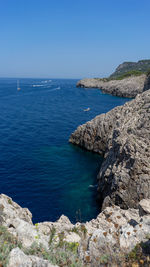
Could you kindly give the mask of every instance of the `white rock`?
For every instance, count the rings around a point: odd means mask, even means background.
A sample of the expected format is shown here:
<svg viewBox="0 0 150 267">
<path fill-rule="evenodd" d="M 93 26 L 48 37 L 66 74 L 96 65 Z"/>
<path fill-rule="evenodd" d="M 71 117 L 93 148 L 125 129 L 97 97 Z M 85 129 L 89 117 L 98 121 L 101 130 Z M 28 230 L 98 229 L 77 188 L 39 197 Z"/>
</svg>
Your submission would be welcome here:
<svg viewBox="0 0 150 267">
<path fill-rule="evenodd" d="M 150 199 L 144 199 L 140 201 L 139 204 L 139 210 L 140 216 L 147 215 L 145 214 L 150 214 Z"/>
<path fill-rule="evenodd" d="M 8 267 L 40 267 L 58 267 L 51 264 L 46 260 L 44 260 L 38 257 L 34 256 L 28 256 L 23 253 L 19 248 L 15 248 L 10 252 L 9 259 Z"/>
<path fill-rule="evenodd" d="M 1 210 L 3 214 L 3 216 L 4 222 L 10 219 L 10 221 L 16 218 L 20 218 L 20 219 L 25 221 L 29 223 L 30 224 L 32 224 L 32 215 L 30 211 L 26 208 L 22 208 L 9 197 L 3 194 L 1 194 L 0 197 L 0 204 Z"/>
<path fill-rule="evenodd" d="M 54 229 L 52 241 L 56 246 L 59 242 L 60 233 L 63 233 L 64 241 L 71 243 L 79 243 L 78 251 L 81 259 L 85 259 L 87 256 L 92 260 L 104 254 L 118 253 L 121 251 L 131 251 L 134 247 L 134 246 L 142 241 L 144 242 L 149 238 L 150 228 L 150 219 L 149 206 L 150 200 L 147 199 L 140 202 L 139 206 L 142 211 L 142 216 L 140 217 L 138 209 L 132 209 L 124 210 L 119 207 L 115 206 L 105 208 L 97 217 L 97 218 L 85 223 L 86 224 L 77 223 L 74 226 L 66 216 L 62 215 L 58 221 L 54 222 L 45 222 L 34 225 L 31 220 L 32 216 L 27 209 L 23 209 L 8 197 L 4 195 L 0 195 L 0 201 L 1 221 L 4 226 L 21 242 L 24 247 L 30 247 L 34 241 L 38 244 L 42 244 L 45 248 L 49 248 L 49 242 L 53 228 Z M 27 256 L 18 248 L 12 250 L 10 254 L 10 260 L 9 267 L 28 267 L 33 266 L 42 267 L 50 266 L 48 262 L 33 256 Z M 81 236 L 71 230 L 76 227 L 81 234 Z M 86 233 L 84 236 L 82 229 L 82 224 L 86 229 Z"/>
<path fill-rule="evenodd" d="M 66 235 L 64 240 L 66 240 L 64 241 L 71 243 L 69 242 L 73 243 L 71 242 L 79 243 L 81 239 L 81 237 L 77 234 L 73 232 L 69 232 L 71 233 L 68 233 L 68 235 Z"/>
</svg>

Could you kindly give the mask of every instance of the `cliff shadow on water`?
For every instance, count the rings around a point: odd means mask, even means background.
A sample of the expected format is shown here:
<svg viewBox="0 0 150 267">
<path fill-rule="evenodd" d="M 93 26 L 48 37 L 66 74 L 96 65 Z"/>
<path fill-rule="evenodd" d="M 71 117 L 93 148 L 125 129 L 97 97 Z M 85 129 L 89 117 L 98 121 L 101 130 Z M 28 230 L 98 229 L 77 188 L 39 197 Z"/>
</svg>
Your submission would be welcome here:
<svg viewBox="0 0 150 267">
<path fill-rule="evenodd" d="M 98 175 L 104 160 L 104 155 L 102 152 L 101 156 L 99 153 L 92 151 L 88 150 L 88 149 L 76 144 L 71 144 L 70 142 L 70 147 L 75 151 L 73 152 L 83 154 L 85 159 L 85 163 L 84 164 L 81 164 L 84 162 L 80 162 L 81 170 L 81 174 L 82 172 L 82 167 L 83 169 L 85 164 L 85 167 L 87 174 L 85 174 L 85 180 L 82 178 L 79 182 L 79 188 L 80 192 L 77 196 L 77 202 L 80 203 L 80 198 L 83 193 L 84 196 L 84 191 L 85 193 L 87 188 L 88 188 L 87 201 L 83 207 L 82 206 L 77 210 L 76 211 L 76 221 L 81 221 L 79 222 L 85 221 L 85 216 L 89 217 L 89 215 L 91 219 L 96 218 L 96 217 L 101 211 L 102 210 L 103 198 L 100 196 L 98 188 Z M 83 190 L 83 185 L 81 184 L 87 181 L 87 185 Z M 93 210 L 92 215 L 90 211 L 90 206 L 92 206 Z M 89 211 L 91 215 L 85 213 L 86 209 L 88 213 Z M 82 212 L 82 208 L 83 210 L 83 215 Z"/>
<path fill-rule="evenodd" d="M 102 164 L 103 162 L 103 156 L 102 156 L 97 153 L 90 151 L 89 151 L 83 147 L 78 146 L 74 144 L 69 144 L 70 147 L 73 151 L 74 155 L 75 155 L 80 158 L 78 159 L 79 167 L 75 166 L 76 177 L 78 177 L 76 182 L 69 191 L 70 196 L 77 196 L 75 197 L 74 198 L 75 202 L 74 203 L 77 211 L 73 210 L 76 215 L 76 221 L 81 221 L 85 222 L 88 217 L 92 219 L 97 217 L 96 216 L 101 212 L 102 201 L 101 203 L 99 196 L 98 195 L 98 182 L 97 178 Z M 78 172 L 79 174 L 76 173 Z"/>
<path fill-rule="evenodd" d="M 100 211 L 99 205 L 97 201 L 97 176 L 103 160 L 101 156 L 95 153 L 87 151 L 86 150 L 71 144 L 63 144 L 65 145 L 48 146 L 44 146 L 34 150 L 32 154 L 32 158 L 34 161 L 34 168 L 32 171 L 32 177 L 29 178 L 35 186 L 29 190 L 33 192 L 29 198 L 28 196 L 28 205 L 32 211 L 34 224 L 35 222 L 49 220 L 55 221 L 63 214 L 69 218 L 74 224 L 78 221 L 83 222 L 96 218 Z M 38 197 L 34 200 L 35 205 L 33 207 L 32 203 L 33 195 Z M 35 181 L 35 176 L 38 171 L 40 173 Z M 41 207 L 40 211 L 37 207 Z M 39 191 L 39 186 L 41 190 Z"/>
</svg>

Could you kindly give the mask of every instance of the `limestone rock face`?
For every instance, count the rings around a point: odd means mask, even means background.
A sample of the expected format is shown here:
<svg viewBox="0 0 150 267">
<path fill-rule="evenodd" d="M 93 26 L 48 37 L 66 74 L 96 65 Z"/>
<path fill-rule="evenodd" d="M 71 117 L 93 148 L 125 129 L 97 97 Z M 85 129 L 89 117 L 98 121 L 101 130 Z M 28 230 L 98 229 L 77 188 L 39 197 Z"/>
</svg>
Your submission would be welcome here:
<svg viewBox="0 0 150 267">
<path fill-rule="evenodd" d="M 97 266 L 97 262 L 104 254 L 111 255 L 116 255 L 122 252 L 127 253 L 133 249 L 135 245 L 141 242 L 146 243 L 149 237 L 150 221 L 150 216 L 145 216 L 139 217 L 139 209 L 133 209 L 123 210 L 117 206 L 112 206 L 105 209 L 99 214 L 97 218 L 90 221 L 85 224 L 87 231 L 86 237 L 80 242 L 79 253 L 80 256 L 85 262 L 87 258 L 90 258 L 91 265 L 92 267 Z M 113 266 L 118 266 L 117 264 Z M 87 248 L 87 250 L 84 249 Z"/>
<path fill-rule="evenodd" d="M 126 209 L 129 208 L 136 208 L 140 200 L 144 198 L 150 198 L 150 90 L 149 90 L 139 95 L 133 100 L 122 106 L 116 108 L 105 114 L 100 115 L 91 121 L 83 125 L 78 127 L 76 131 L 71 136 L 69 141 L 73 143 L 90 150 L 104 155 L 104 159 L 98 177 L 98 184 L 99 198 L 103 209 L 107 206 L 114 204 Z"/>
<path fill-rule="evenodd" d="M 150 199 L 144 199 L 140 201 L 139 206 L 139 211 L 141 216 L 146 215 L 150 215 Z"/>
<path fill-rule="evenodd" d="M 116 80 L 104 81 L 100 79 L 85 79 L 81 80 L 77 83 L 77 87 L 92 88 L 98 88 L 102 90 L 105 93 L 111 94 L 117 96 L 133 98 L 134 97 L 138 94 L 143 92 L 145 90 L 144 87 L 146 76 L 144 73 L 143 75 L 137 76 L 133 76 L 120 80 Z"/>
<path fill-rule="evenodd" d="M 32 224 L 32 215 L 30 211 L 26 208 L 22 208 L 9 197 L 3 194 L 1 194 L 0 197 L 0 212 L 1 210 L 0 217 L 0 223 L 2 220 L 5 224 L 6 222 L 6 221 L 11 223 L 12 221 L 13 220 L 17 218 L 26 222 L 30 224 Z"/>
<path fill-rule="evenodd" d="M 59 267 L 57 266 L 52 265 L 46 260 L 44 260 L 38 257 L 34 256 L 28 256 L 23 253 L 19 248 L 15 248 L 10 252 L 9 259 L 8 267 L 40 267 Z"/>
<path fill-rule="evenodd" d="M 146 78 L 145 80 L 144 87 L 144 91 L 148 90 L 149 88 L 150 90 L 150 73 L 149 73 Z"/>
<path fill-rule="evenodd" d="M 51 253 L 51 247 L 55 247 L 55 252 L 57 255 L 57 250 L 60 241 L 69 243 L 72 247 L 73 243 L 78 249 L 78 256 L 83 262 L 83 266 L 88 263 L 90 267 L 101 266 L 96 263 L 106 254 L 112 256 L 121 253 L 127 253 L 133 249 L 135 245 L 141 242 L 149 242 L 150 224 L 150 217 L 149 208 L 150 199 L 146 199 L 139 203 L 139 209 L 132 209 L 124 210 L 119 207 L 114 205 L 106 208 L 97 216 L 97 218 L 85 223 L 77 222 L 74 226 L 67 217 L 61 216 L 59 220 L 55 222 L 45 222 L 34 225 L 30 222 L 26 227 L 26 231 L 32 233 L 35 228 L 39 237 L 36 241 L 33 234 L 32 238 L 32 242 L 42 244 L 43 248 L 47 242 L 47 238 L 51 237 L 51 241 L 47 249 L 47 253 Z M 25 232 L 18 231 L 18 227 L 14 224 L 14 219 L 26 222 L 26 216 L 22 219 L 19 218 L 20 214 L 24 213 L 24 209 L 19 206 L 8 197 L 4 195 L 0 195 L 0 199 L 3 204 L 3 210 L 1 205 L 1 215 L 3 219 L 3 223 L 1 220 L 1 225 L 5 225 L 10 232 L 17 238 L 20 240 L 24 240 L 25 236 Z M 28 266 L 47 267 L 54 267 L 50 262 L 34 255 L 26 255 L 23 251 L 25 242 L 21 242 L 23 246 L 21 250 L 17 247 L 10 251 L 8 267 L 24 267 Z M 14 228 L 14 231 L 10 231 L 12 227 L 7 223 L 8 217 L 12 219 L 12 224 Z M 145 212 L 141 215 L 141 206 Z M 15 219 L 13 218 L 14 214 L 17 214 Z M 7 209 L 8 214 L 4 213 Z M 53 239 L 51 234 L 53 230 Z M 24 227 L 22 222 L 22 227 Z"/>
<path fill-rule="evenodd" d="M 45 235 L 41 232 L 39 230 L 34 224 L 33 226 L 32 219 L 31 221 L 32 216 L 31 212 L 27 209 L 26 208 L 22 208 L 17 204 L 10 198 L 7 196 L 1 193 L 0 198 L 0 224 L 7 227 L 8 228 L 10 233 L 17 237 L 24 247 L 30 247 L 34 241 L 38 241 L 39 243 L 43 243 L 44 247 L 48 247 L 48 243 L 49 237 Z"/>
<path fill-rule="evenodd" d="M 107 146 L 109 138 L 109 136 L 111 136 L 117 120 L 120 116 L 120 112 L 122 107 L 118 107 L 105 114 L 102 114 L 97 116 L 92 120 L 82 125 L 81 124 L 70 137 L 69 142 L 78 145 L 87 149 L 87 150 L 92 151 L 98 153 L 102 155 L 105 153 Z"/>
</svg>

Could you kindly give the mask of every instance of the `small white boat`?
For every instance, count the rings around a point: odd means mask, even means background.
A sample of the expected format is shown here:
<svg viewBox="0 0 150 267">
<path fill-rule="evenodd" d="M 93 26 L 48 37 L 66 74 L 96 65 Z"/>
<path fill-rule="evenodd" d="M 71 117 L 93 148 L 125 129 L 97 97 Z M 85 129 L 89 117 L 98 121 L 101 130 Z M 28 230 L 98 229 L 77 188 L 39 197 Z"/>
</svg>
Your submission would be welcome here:
<svg viewBox="0 0 150 267">
<path fill-rule="evenodd" d="M 84 111 L 89 111 L 90 110 L 89 106 L 86 110 L 85 108 Z"/>
<path fill-rule="evenodd" d="M 18 91 L 22 89 L 20 87 L 19 84 L 19 80 L 17 80 L 17 89 Z"/>
</svg>

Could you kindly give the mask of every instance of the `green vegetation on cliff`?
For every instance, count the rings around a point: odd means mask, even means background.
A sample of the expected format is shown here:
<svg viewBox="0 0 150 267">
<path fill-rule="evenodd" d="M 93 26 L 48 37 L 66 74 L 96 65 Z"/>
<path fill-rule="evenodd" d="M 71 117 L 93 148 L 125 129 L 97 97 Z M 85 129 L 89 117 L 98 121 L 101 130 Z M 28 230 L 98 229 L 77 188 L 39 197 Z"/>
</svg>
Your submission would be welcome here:
<svg viewBox="0 0 150 267">
<path fill-rule="evenodd" d="M 147 75 L 147 77 L 150 73 L 150 69 L 149 69 L 145 72 L 137 70 L 132 70 L 121 74 L 117 76 L 111 76 L 107 78 L 93 78 L 99 81 L 108 82 L 108 81 L 117 80 L 122 80 L 129 77 L 134 76 L 139 76 L 143 74 Z"/>
<path fill-rule="evenodd" d="M 114 80 L 122 80 L 129 77 L 134 76 L 139 76 L 143 74 L 147 74 L 147 71 L 146 73 L 141 71 L 135 70 L 131 70 L 133 71 L 129 71 L 125 73 L 121 73 L 123 74 L 116 76 L 118 77 L 113 77 L 111 76 L 107 78 L 95 78 L 96 80 L 106 82 Z"/>
<path fill-rule="evenodd" d="M 113 77 L 109 78 L 112 80 L 113 79 L 117 80 L 121 80 L 125 78 L 127 78 L 133 76 L 139 76 L 143 74 L 144 74 L 144 72 L 137 70 L 133 70 L 123 73 L 120 75 L 114 78 Z"/>
<path fill-rule="evenodd" d="M 14 248 L 19 247 L 23 250 L 26 255 L 35 256 L 48 261 L 53 264 L 56 264 L 61 267 L 86 267 L 91 266 L 91 260 L 90 256 L 86 256 L 84 263 L 79 259 L 77 250 L 79 244 L 74 242 L 68 244 L 64 241 L 63 246 L 58 246 L 60 245 L 55 246 L 51 244 L 49 250 L 47 249 L 41 244 L 38 245 L 35 241 L 30 248 L 23 248 L 20 242 L 13 235 L 9 233 L 6 227 L 0 225 L 0 266 L 7 267 L 9 263 L 9 255 L 10 251 Z M 95 267 L 104 266 L 112 266 L 112 265 L 117 267 L 122 266 L 128 267 L 133 266 L 149 266 L 150 262 L 149 253 L 149 244 L 150 238 L 148 241 L 144 243 L 142 242 L 136 245 L 134 248 L 129 254 L 125 253 L 117 253 L 112 255 L 108 249 L 108 254 L 101 254 L 98 256 L 94 265 Z"/>
<path fill-rule="evenodd" d="M 150 71 L 150 60 L 141 60 L 137 62 L 125 62 L 119 65 L 116 69 L 114 73 L 110 75 L 110 78 L 116 78 L 123 75 L 127 73 L 129 73 L 133 71 L 136 71 L 142 74 L 142 73 L 146 73 L 149 69 Z"/>
</svg>

